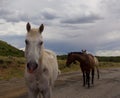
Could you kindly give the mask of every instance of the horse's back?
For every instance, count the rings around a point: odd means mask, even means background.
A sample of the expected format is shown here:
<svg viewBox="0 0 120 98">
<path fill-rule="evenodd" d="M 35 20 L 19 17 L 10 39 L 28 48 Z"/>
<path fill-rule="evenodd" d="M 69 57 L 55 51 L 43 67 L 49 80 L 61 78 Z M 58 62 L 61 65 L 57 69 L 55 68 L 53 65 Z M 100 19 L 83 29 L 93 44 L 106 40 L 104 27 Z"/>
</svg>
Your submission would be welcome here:
<svg viewBox="0 0 120 98">
<path fill-rule="evenodd" d="M 96 59 L 98 58 L 92 55 L 93 54 L 88 54 L 90 63 L 91 63 L 91 67 L 97 67 L 98 70 L 99 63 L 98 59 Z"/>
<path fill-rule="evenodd" d="M 90 58 L 94 63 L 95 65 L 99 65 L 99 61 L 98 61 L 97 57 L 96 57 L 91 54 L 87 54 L 92 58 Z"/>
<path fill-rule="evenodd" d="M 95 66 L 95 59 L 93 55 L 91 54 L 86 54 L 87 58 L 88 58 L 89 66 L 89 67 L 94 68 Z"/>
<path fill-rule="evenodd" d="M 48 70 L 49 72 L 50 78 L 52 83 L 53 85 L 53 83 L 57 78 L 59 70 L 58 71 L 58 66 L 57 59 L 56 55 L 53 51 L 45 49 L 43 53 L 44 54 L 43 59 L 43 63 Z"/>
</svg>

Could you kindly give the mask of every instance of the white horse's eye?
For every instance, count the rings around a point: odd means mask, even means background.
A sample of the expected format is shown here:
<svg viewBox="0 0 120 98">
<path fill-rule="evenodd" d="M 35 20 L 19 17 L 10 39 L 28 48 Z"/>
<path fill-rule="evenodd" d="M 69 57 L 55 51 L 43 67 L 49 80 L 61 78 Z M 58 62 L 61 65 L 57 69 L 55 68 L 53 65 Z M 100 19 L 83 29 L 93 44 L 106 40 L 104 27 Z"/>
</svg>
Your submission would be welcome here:
<svg viewBox="0 0 120 98">
<path fill-rule="evenodd" d="M 30 44 L 29 43 L 29 41 L 27 40 L 25 40 L 26 45 Z"/>
<path fill-rule="evenodd" d="M 44 41 L 39 42 L 39 46 L 40 46 L 44 43 L 43 42 Z"/>
</svg>

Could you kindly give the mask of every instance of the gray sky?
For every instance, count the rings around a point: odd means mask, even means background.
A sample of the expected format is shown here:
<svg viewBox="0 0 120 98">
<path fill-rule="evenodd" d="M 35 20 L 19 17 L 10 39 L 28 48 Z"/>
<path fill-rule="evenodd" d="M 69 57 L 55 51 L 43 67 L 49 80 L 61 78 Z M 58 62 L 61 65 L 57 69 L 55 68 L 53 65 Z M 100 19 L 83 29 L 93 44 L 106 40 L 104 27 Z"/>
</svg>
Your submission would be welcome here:
<svg viewBox="0 0 120 98">
<path fill-rule="evenodd" d="M 62 54 L 67 53 L 73 51 L 81 51 L 81 49 L 85 49 L 89 52 L 95 54 L 93 55 L 112 56 L 120 56 L 120 0 L 0 0 L 0 39 L 6 41 L 10 44 L 14 45 L 16 47 L 21 49 L 24 48 L 24 42 L 26 31 L 26 22 L 30 22 L 32 27 L 38 27 L 42 22 L 45 26 L 45 29 L 43 33 L 45 47 L 54 51 L 58 54 Z"/>
</svg>

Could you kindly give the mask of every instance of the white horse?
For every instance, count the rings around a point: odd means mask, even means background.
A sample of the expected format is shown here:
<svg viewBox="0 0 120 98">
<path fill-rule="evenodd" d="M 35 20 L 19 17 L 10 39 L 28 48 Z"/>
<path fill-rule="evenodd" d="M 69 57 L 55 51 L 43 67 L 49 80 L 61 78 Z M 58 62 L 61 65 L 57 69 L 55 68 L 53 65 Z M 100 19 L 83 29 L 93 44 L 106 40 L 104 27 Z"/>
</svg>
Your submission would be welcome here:
<svg viewBox="0 0 120 98">
<path fill-rule="evenodd" d="M 41 26 L 37 29 L 31 29 L 31 26 L 28 22 L 26 26 L 27 32 L 25 43 L 26 43 L 25 52 L 26 61 L 27 63 L 25 69 L 25 77 L 26 83 L 28 87 L 28 94 L 29 98 L 38 98 L 39 95 L 39 98 L 43 97 L 44 98 L 51 98 L 51 93 L 52 87 L 54 83 L 54 82 L 57 78 L 59 70 L 58 71 L 58 66 L 57 59 L 55 53 L 49 50 L 44 49 L 43 42 L 42 33 L 44 29 L 44 25 L 42 23 Z"/>
</svg>

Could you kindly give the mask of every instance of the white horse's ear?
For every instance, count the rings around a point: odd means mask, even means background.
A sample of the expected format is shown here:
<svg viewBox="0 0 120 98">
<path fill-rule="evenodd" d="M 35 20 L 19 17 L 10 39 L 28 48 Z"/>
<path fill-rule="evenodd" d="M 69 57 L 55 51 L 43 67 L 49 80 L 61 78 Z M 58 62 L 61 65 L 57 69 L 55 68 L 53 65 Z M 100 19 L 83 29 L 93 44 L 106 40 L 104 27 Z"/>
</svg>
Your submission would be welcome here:
<svg viewBox="0 0 120 98">
<path fill-rule="evenodd" d="M 27 31 L 29 32 L 31 30 L 31 26 L 29 22 L 28 22 L 26 26 Z"/>
<path fill-rule="evenodd" d="M 44 29 L 44 25 L 42 23 L 41 26 L 39 28 L 39 32 L 42 33 Z"/>
</svg>

